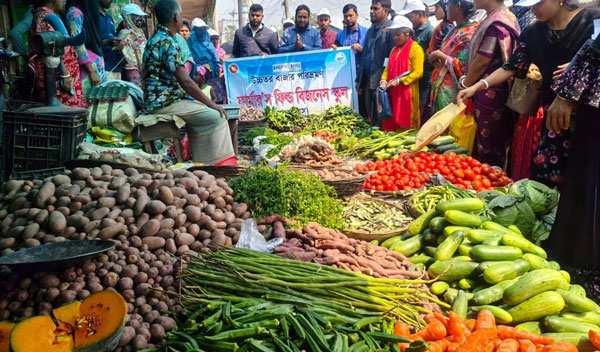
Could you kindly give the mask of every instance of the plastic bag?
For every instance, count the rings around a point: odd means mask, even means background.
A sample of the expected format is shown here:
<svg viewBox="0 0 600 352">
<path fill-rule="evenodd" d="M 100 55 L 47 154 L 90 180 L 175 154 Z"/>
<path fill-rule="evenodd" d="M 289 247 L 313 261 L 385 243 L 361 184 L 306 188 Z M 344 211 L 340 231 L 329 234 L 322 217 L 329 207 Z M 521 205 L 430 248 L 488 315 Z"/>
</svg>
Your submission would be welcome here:
<svg viewBox="0 0 600 352">
<path fill-rule="evenodd" d="M 91 128 L 94 139 L 94 143 L 100 145 L 113 145 L 115 146 L 131 144 L 132 142 L 132 134 L 126 134 L 108 127 L 103 128 L 95 126 Z"/>
<path fill-rule="evenodd" d="M 235 247 L 238 248 L 243 248 L 265 253 L 272 253 L 275 247 L 279 246 L 283 242 L 283 238 L 275 238 L 267 242 L 264 237 L 257 229 L 254 219 L 250 218 L 243 221 L 241 231 L 240 237 Z"/>
<path fill-rule="evenodd" d="M 379 87 L 376 91 L 377 113 L 377 117 L 380 121 L 382 120 L 386 120 L 390 119 L 393 115 L 391 105 L 389 94 L 387 92 L 384 88 Z"/>
<path fill-rule="evenodd" d="M 458 115 L 451 124 L 449 128 L 449 134 L 455 138 L 458 145 L 463 148 L 468 149 L 468 154 L 471 155 L 473 149 L 476 132 L 476 123 L 475 123 L 472 111 L 472 106 L 468 106 L 463 112 Z"/>
<path fill-rule="evenodd" d="M 189 161 L 191 158 L 191 149 L 189 139 L 187 133 L 186 133 L 180 142 L 182 153 L 182 157 L 183 161 Z M 176 150 L 174 146 L 170 147 L 171 154 L 175 157 L 176 157 Z"/>
</svg>

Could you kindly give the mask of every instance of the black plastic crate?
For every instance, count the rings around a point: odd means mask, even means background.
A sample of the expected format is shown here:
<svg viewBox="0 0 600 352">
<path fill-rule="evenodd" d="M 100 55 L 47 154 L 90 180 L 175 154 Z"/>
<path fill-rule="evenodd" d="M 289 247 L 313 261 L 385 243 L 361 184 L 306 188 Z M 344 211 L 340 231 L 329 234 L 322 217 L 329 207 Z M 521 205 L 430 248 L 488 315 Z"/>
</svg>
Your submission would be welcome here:
<svg viewBox="0 0 600 352">
<path fill-rule="evenodd" d="M 11 176 L 11 179 L 26 180 L 42 180 L 48 177 L 54 176 L 60 174 L 64 174 L 67 168 L 64 167 L 60 167 L 58 168 L 48 169 L 25 171 L 14 171 Z"/>
<path fill-rule="evenodd" d="M 60 168 L 68 160 L 75 159 L 77 147 L 84 140 L 87 127 L 87 112 L 75 115 L 66 114 L 62 116 L 46 114 L 35 114 L 25 111 L 4 111 L 3 134 L 4 173 L 7 177 L 14 172 Z"/>
</svg>

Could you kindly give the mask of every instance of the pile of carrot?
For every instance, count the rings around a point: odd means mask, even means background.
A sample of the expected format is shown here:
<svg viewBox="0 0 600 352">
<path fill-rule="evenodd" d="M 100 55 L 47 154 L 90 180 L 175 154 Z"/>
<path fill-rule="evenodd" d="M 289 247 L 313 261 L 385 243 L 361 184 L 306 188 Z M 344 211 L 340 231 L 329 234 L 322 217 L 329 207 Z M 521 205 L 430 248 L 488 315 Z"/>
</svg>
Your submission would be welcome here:
<svg viewBox="0 0 600 352">
<path fill-rule="evenodd" d="M 576 346 L 566 342 L 555 342 L 553 338 L 537 335 L 527 331 L 504 325 L 497 325 L 494 316 L 490 311 L 483 310 L 478 313 L 477 319 L 463 321 L 455 312 L 449 311 L 449 317 L 436 313 L 426 318 L 427 325 L 412 335 L 405 323 L 396 323 L 394 333 L 398 336 L 406 337 L 413 341 L 421 340 L 427 343 L 429 352 L 579 352 Z M 400 350 L 404 352 L 410 344 L 399 344 Z M 595 336 L 595 340 L 600 344 L 600 336 Z M 589 341 L 594 341 L 591 336 Z"/>
</svg>

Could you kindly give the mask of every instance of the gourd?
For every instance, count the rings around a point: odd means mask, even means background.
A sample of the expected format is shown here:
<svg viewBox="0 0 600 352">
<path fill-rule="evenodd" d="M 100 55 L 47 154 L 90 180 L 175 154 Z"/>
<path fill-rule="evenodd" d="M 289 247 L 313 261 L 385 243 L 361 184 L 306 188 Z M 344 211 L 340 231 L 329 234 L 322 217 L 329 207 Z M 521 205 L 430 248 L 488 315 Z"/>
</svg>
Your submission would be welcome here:
<svg viewBox="0 0 600 352">
<path fill-rule="evenodd" d="M 111 351 L 116 348 L 122 333 L 127 313 L 126 302 L 120 294 L 114 291 L 107 290 L 94 293 L 81 302 L 73 302 L 52 310 L 52 316 L 39 316 L 27 319 L 16 325 L 10 334 L 10 347 L 14 352 L 27 351 L 62 352 L 90 352 Z"/>
<path fill-rule="evenodd" d="M 9 336 L 12 330 L 16 324 L 15 323 L 7 322 L 0 322 L 0 352 L 9 352 Z"/>
</svg>

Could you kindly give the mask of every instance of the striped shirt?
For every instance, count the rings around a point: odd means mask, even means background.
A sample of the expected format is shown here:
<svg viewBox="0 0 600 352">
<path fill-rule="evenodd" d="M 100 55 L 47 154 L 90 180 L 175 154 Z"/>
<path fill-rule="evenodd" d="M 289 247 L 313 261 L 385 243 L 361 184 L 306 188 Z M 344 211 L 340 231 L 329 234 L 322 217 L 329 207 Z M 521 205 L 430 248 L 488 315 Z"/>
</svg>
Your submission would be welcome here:
<svg viewBox="0 0 600 352">
<path fill-rule="evenodd" d="M 287 29 L 282 36 L 280 45 L 278 53 L 287 53 L 299 51 L 303 51 L 318 50 L 322 49 L 321 37 L 319 31 L 311 27 L 307 27 L 304 31 L 300 32 L 296 31 L 296 26 Z M 304 47 L 303 49 L 296 49 L 295 46 L 296 39 L 298 34 L 299 34 Z"/>
</svg>

